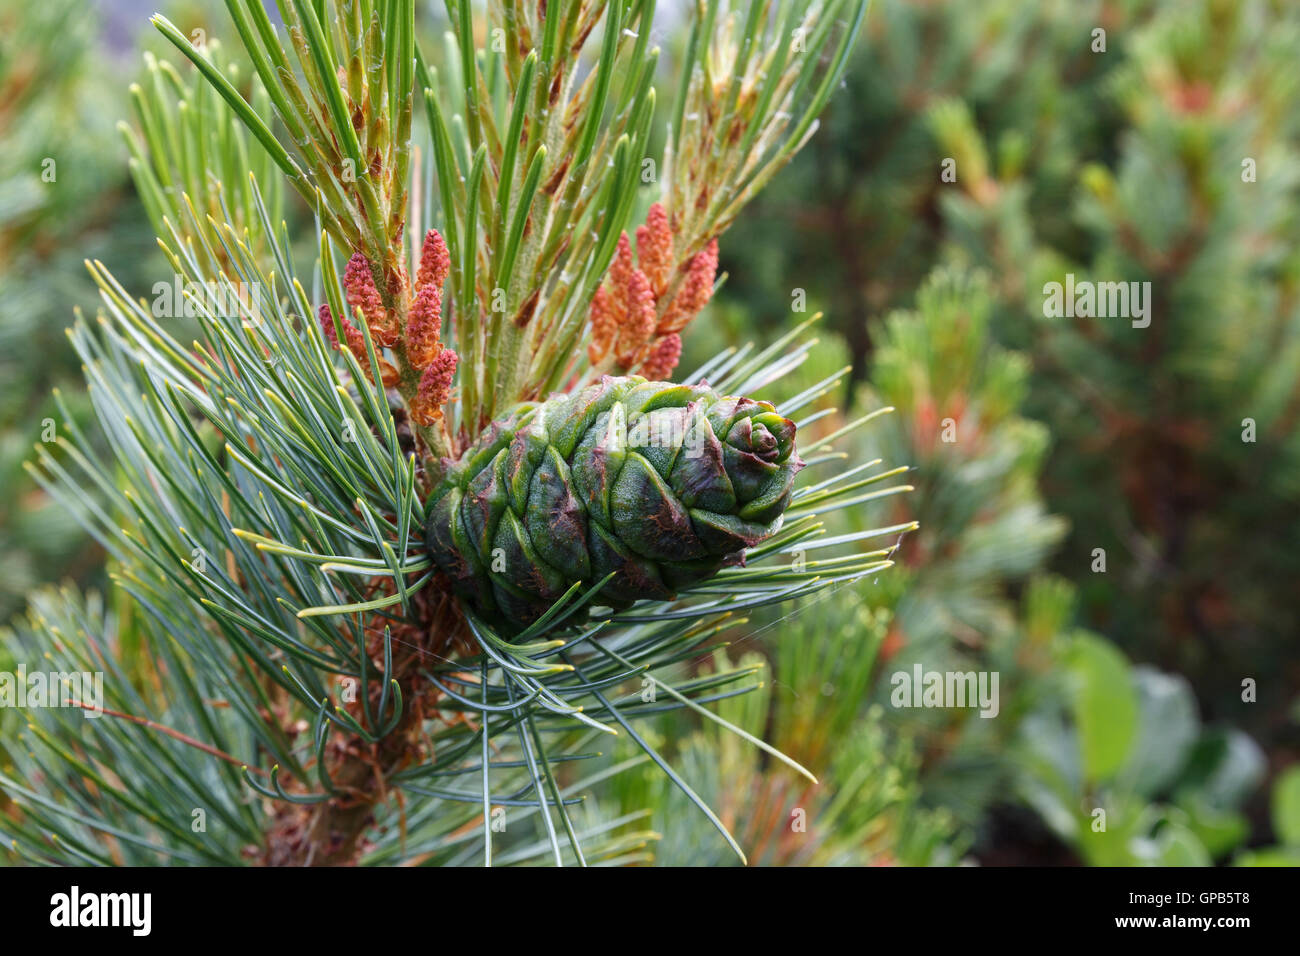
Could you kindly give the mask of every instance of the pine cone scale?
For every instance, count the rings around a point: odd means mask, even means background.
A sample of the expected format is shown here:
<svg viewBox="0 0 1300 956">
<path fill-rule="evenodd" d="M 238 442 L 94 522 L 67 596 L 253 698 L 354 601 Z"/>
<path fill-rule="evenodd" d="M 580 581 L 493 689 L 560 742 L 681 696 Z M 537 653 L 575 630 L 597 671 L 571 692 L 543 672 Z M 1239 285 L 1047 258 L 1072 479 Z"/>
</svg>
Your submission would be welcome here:
<svg viewBox="0 0 1300 956">
<path fill-rule="evenodd" d="M 612 508 L 614 529 L 621 540 L 640 556 L 657 561 L 693 560 L 707 556 L 708 552 L 695 533 L 688 513 L 650 463 L 642 455 L 632 454 L 627 457 L 613 488 Z"/>
<path fill-rule="evenodd" d="M 578 579 L 590 578 L 591 572 L 587 546 L 588 528 L 586 513 L 573 493 L 569 469 L 554 448 L 548 448 L 542 464 L 534 473 L 526 512 L 526 527 L 539 555 L 553 567 L 564 570 Z"/>
</svg>

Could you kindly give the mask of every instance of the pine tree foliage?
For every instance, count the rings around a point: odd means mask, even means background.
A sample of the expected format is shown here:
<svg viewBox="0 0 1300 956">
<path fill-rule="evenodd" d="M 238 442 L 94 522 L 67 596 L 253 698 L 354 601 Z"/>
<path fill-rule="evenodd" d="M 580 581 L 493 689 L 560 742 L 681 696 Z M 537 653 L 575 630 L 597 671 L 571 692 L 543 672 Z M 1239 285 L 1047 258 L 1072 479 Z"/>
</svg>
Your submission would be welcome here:
<svg viewBox="0 0 1300 956">
<path fill-rule="evenodd" d="M 1038 487 L 1049 438 L 1045 427 L 1023 415 L 1030 368 L 1025 355 L 999 347 L 993 340 L 993 285 L 986 274 L 939 268 L 920 286 L 915 309 L 891 313 L 873 330 L 873 358 L 862 393 L 867 404 L 886 402 L 909 412 L 892 415 L 858 442 L 858 456 L 915 462 L 908 477 L 919 493 L 890 499 L 858 520 L 916 521 L 921 529 L 905 539 L 899 554 L 904 571 L 879 582 L 875 597 L 894 612 L 883 655 L 890 675 L 914 670 L 999 673 L 999 709 L 996 720 L 979 717 L 974 710 L 900 710 L 891 681 L 879 681 L 874 694 L 895 725 L 928 740 L 923 777 L 928 799 L 949 808 L 966 827 L 977 828 L 987 808 L 1008 790 L 1012 769 L 1008 748 L 1025 713 L 1057 689 L 1043 683 L 1054 663 L 1046 648 L 1066 622 L 1071 604 L 1037 578 L 1067 530 L 1062 518 L 1048 513 Z"/>
<path fill-rule="evenodd" d="M 1214 712 L 1264 734 L 1281 727 L 1297 686 L 1288 675 L 1272 709 L 1240 706 L 1239 687 L 1221 681 L 1223 672 L 1286 674 L 1296 553 L 1277 532 L 1296 525 L 1296 227 L 1297 111 L 1294 72 L 1300 41 L 1295 5 L 1275 0 L 1149 0 L 1120 4 L 880 0 L 875 4 L 846 96 L 833 103 L 824 131 L 792 165 L 783 190 L 762 196 L 722 259 L 732 278 L 724 292 L 770 318 L 788 295 L 784 275 L 807 275 L 813 303 L 826 308 L 865 375 L 875 316 L 909 304 L 916 287 L 937 263 L 982 267 L 993 281 L 992 334 L 1033 362 L 1024 409 L 1055 436 L 1043 477 L 1048 506 L 1070 521 L 1071 533 L 1051 566 L 1079 586 L 1086 622 L 1136 656 L 1185 673 Z M 1078 282 L 1151 282 L 1149 326 L 1135 329 L 1131 317 L 1044 316 L 1044 286 L 1072 275 Z M 1248 557 L 1225 563 L 1222 555 L 1250 542 Z M 1105 552 L 1107 571 L 1093 571 L 1097 548 Z"/>
<path fill-rule="evenodd" d="M 170 62 L 145 53 L 146 75 L 130 88 L 134 126 L 123 122 L 118 125 L 130 155 L 129 167 L 139 195 L 157 235 L 173 242 L 193 243 L 202 274 L 211 275 L 227 265 L 220 237 L 220 224 L 227 225 L 251 247 L 265 269 L 272 269 L 258 210 L 259 198 L 273 224 L 282 221 L 283 183 L 269 154 L 253 139 L 228 105 L 198 73 L 186 77 Z M 217 40 L 209 40 L 205 48 L 210 60 L 232 86 L 242 86 L 239 63 L 228 60 Z M 258 79 L 252 80 L 249 104 L 259 116 L 271 115 L 270 99 Z M 210 262 L 203 259 L 209 249 L 218 258 Z"/>
<path fill-rule="evenodd" d="M 490 3 L 486 47 L 478 48 L 470 3 L 450 3 L 447 55 L 438 61 L 416 45 L 411 0 L 282 1 L 278 27 L 255 1 L 226 3 L 256 78 L 243 82 L 219 49 L 197 47 L 162 17 L 155 22 L 198 73 L 151 62 L 152 90 L 137 93 L 132 167 L 199 333 L 187 344 L 98 262 L 90 264 L 104 304 L 97 322 L 79 321 L 70 332 L 111 457 L 101 456 L 74 425 L 58 456 L 40 448 L 33 474 L 102 542 L 132 613 L 117 619 L 71 594 L 44 596 L 7 645 L 60 671 L 104 671 L 103 717 L 83 721 L 87 699 L 33 713 L 0 771 L 3 841 L 25 862 L 334 864 L 338 863 L 629 862 L 649 836 L 582 809 L 584 791 L 631 764 L 600 761 L 597 748 L 613 734 L 634 743 L 743 859 L 741 847 L 688 780 L 641 733 L 640 683 L 653 678 L 663 699 L 719 723 L 707 705 L 754 688 L 749 667 L 695 674 L 679 666 L 747 613 L 884 570 L 906 522 L 844 536 L 818 561 L 791 563 L 790 552 L 824 533 L 827 514 L 901 490 L 895 470 L 846 465 L 834 446 L 880 411 L 832 429 L 806 410 L 839 382 L 838 374 L 798 392 L 780 384 L 812 348 L 801 324 L 765 347 L 726 351 L 679 382 L 768 400 L 798 428 L 802 473 L 778 529 L 745 549 L 743 565 L 618 610 L 601 602 L 602 580 L 578 580 L 520 633 L 503 634 L 452 595 L 423 547 L 428 496 L 455 456 L 518 404 L 590 383 L 590 304 L 630 227 L 649 126 L 656 121 L 649 0 Z M 665 268 L 686 283 L 701 249 L 805 139 L 841 74 L 865 4 L 853 0 L 806 4 L 697 3 L 661 198 L 681 259 Z M 279 179 L 312 207 L 316 254 L 305 264 L 276 213 Z M 773 760 L 799 765 L 740 726 L 726 726 Z"/>
<path fill-rule="evenodd" d="M 726 291 L 768 322 L 779 322 L 788 295 L 786 275 L 816 276 L 805 288 L 812 304 L 826 310 L 835 329 L 847 340 L 858 378 L 866 375 L 873 319 L 913 304 L 916 291 L 948 251 L 947 196 L 970 189 L 1029 210 L 1035 224 L 1056 229 L 1060 209 L 1068 207 L 1078 154 L 1103 149 L 1105 123 L 1112 114 L 1097 98 L 1118 55 L 1096 56 L 1089 51 L 1090 30 L 1104 24 L 1113 44 L 1123 43 L 1123 26 L 1155 4 L 1150 0 L 1109 6 L 1097 0 L 1047 0 L 1029 5 L 1016 0 L 917 2 L 913 0 L 876 0 L 847 78 L 845 94 L 829 105 L 823 130 L 793 164 L 781 190 L 765 193 L 751 208 L 723 260 L 736 279 Z M 955 106 L 988 135 L 982 149 L 936 135 L 936 115 Z M 1025 183 L 991 191 L 1006 170 L 1032 170 Z M 1013 276 L 1025 264 L 1012 258 L 1005 263 Z M 801 238 L 796 244 L 777 241 L 792 230 Z"/>
<path fill-rule="evenodd" d="M 57 426 L 50 390 L 78 379 L 78 364 L 62 333 L 73 307 L 93 305 L 96 292 L 82 265 L 84 258 L 112 245 L 139 247 L 145 231 L 131 213 L 125 172 L 112 152 L 112 119 L 123 100 L 98 79 L 102 63 L 93 46 L 97 18 L 72 1 L 5 5 L 0 11 L 0 154 L 6 158 L 0 177 L 0 621 L 21 610 L 27 589 L 62 572 L 83 580 L 93 575 L 99 560 L 79 527 L 63 509 L 51 505 L 22 469 L 34 443 L 52 437 Z M 86 420 L 88 408 L 75 386 L 68 400 L 79 419 Z M 133 280 L 141 273 L 127 266 Z"/>
<path fill-rule="evenodd" d="M 1065 532 L 1063 521 L 1047 514 L 1036 485 L 1049 444 L 1046 427 L 1023 416 L 1030 366 L 1025 355 L 998 347 L 991 338 L 992 293 L 987 275 L 938 270 L 920 287 L 915 311 L 900 311 L 887 316 L 876 331 L 868 387 L 871 400 L 911 410 L 908 416 L 898 415 L 875 433 L 873 452 L 879 458 L 914 461 L 914 481 L 926 492 L 896 506 L 910 510 L 925 529 L 909 541 L 910 563 L 926 566 L 926 579 L 905 595 L 899 623 L 908 633 L 907 641 L 929 649 L 935 639 L 952 640 L 976 648 L 1004 622 L 1005 582 L 1022 579 L 1040 566 Z"/>
<path fill-rule="evenodd" d="M 918 756 L 911 744 L 888 733 L 880 706 L 864 707 L 880 674 L 879 652 L 889 627 L 889 612 L 872 608 L 864 587 L 850 583 L 797 603 L 775 621 L 753 628 L 752 638 L 764 638 L 765 657 L 752 642 L 736 643 L 740 664 L 769 672 L 759 692 L 723 701 L 718 710 L 725 719 L 756 734 L 771 727 L 775 746 L 817 772 L 815 781 L 785 768 L 764 767 L 762 755 L 717 725 L 707 725 L 674 741 L 691 776 L 725 820 L 736 822 L 740 842 L 752 848 L 751 861 L 764 865 L 939 865 L 955 863 L 960 847 L 949 813 L 922 806 Z M 647 769 L 620 776 L 614 784 L 624 808 L 656 807 L 653 823 L 663 836 L 655 852 L 656 861 L 669 865 L 727 865 L 730 861 L 688 815 L 680 794 Z M 713 665 L 720 671 L 729 667 L 726 650 L 714 652 Z M 676 727 L 665 727 L 660 734 L 669 739 L 678 736 Z"/>
<path fill-rule="evenodd" d="M 1293 549 L 1272 547 L 1276 529 L 1296 525 L 1300 500 L 1293 477 L 1300 448 L 1293 420 L 1300 405 L 1300 317 L 1295 302 L 1300 118 L 1288 65 L 1300 52 L 1300 22 L 1288 4 L 1158 4 L 1124 30 L 1101 102 L 1116 122 L 1105 153 L 1074 156 L 1069 240 L 1043 233 L 1031 220 L 1032 207 L 1012 196 L 1032 194 L 1034 167 L 990 175 L 988 200 L 955 193 L 947 203 L 960 253 L 1004 276 L 1007 336 L 1030 350 L 1041 372 L 1032 401 L 1060 439 L 1048 476 L 1076 530 L 1070 546 L 1078 566 L 1099 547 L 1108 557 L 1111 571 L 1081 580 L 1088 617 L 1127 647 L 1193 675 L 1215 711 L 1266 726 L 1263 711 L 1240 708 L 1235 687 L 1213 692 L 1222 671 L 1274 670 L 1296 621 L 1288 597 L 1296 569 Z M 1046 287 L 1069 276 L 1077 283 L 1135 283 L 1145 294 L 1145 315 L 1103 315 L 1104 305 L 1054 319 L 1045 315 Z M 1220 556 L 1245 541 L 1260 542 L 1247 559 L 1224 564 Z M 950 136 L 985 150 L 978 130 Z"/>
</svg>

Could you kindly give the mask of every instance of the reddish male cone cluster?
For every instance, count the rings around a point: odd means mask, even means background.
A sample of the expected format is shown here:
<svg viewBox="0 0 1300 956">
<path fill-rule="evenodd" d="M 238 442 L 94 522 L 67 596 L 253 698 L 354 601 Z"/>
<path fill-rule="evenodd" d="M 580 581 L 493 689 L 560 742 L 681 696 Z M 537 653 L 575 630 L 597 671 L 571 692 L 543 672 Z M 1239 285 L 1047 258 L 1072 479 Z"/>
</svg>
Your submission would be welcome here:
<svg viewBox="0 0 1300 956">
<path fill-rule="evenodd" d="M 347 348 L 356 358 L 367 378 L 373 381 L 373 373 L 368 360 L 364 334 L 344 315 L 341 322 Z M 322 304 L 318 311 L 320 325 L 326 337 L 334 348 L 339 348 L 340 344 L 333 314 L 328 304 Z M 398 383 L 400 375 L 396 367 L 382 356 L 377 356 L 379 364 L 382 383 L 386 387 L 394 387 Z"/>
<path fill-rule="evenodd" d="M 410 403 L 410 412 L 417 425 L 433 425 L 442 418 L 442 407 L 450 398 L 458 354 L 440 342 L 442 314 L 442 288 L 449 273 L 450 257 L 443 239 L 436 230 L 429 230 L 423 243 L 414 291 L 409 301 L 406 326 L 403 335 L 396 311 L 385 307 L 368 262 L 360 252 L 354 254 L 348 262 L 343 279 L 344 290 L 351 310 L 365 321 L 377 348 L 404 345 L 407 363 L 421 374 L 416 393 Z M 345 315 L 341 322 L 346 346 L 358 359 L 369 374 L 364 334 Z M 321 326 L 327 339 L 334 348 L 341 347 L 335 321 L 328 305 L 321 305 L 319 314 Z M 386 388 L 397 384 L 400 374 L 390 362 L 380 356 L 381 375 Z M 400 282 L 405 295 L 406 277 L 402 274 Z"/>
<path fill-rule="evenodd" d="M 442 289 L 450 270 L 450 257 L 443 239 L 436 230 L 429 230 L 423 244 L 416 279 L 416 290 L 411 306 L 406 335 L 408 361 L 422 373 L 416 397 L 411 406 L 412 417 L 420 425 L 432 425 L 443 417 L 441 408 L 449 399 L 458 357 L 457 353 L 439 341 L 442 312 Z"/>
<path fill-rule="evenodd" d="M 369 328 L 376 345 L 390 347 L 397 343 L 399 333 L 396 318 L 385 306 L 374 280 L 369 263 L 361 253 L 356 253 L 348 260 L 343 279 L 343 286 L 348 303 L 355 314 L 361 315 Z"/>
<path fill-rule="evenodd" d="M 595 292 L 590 313 L 592 335 L 588 353 L 594 365 L 612 357 L 614 365 L 622 372 L 636 370 L 651 381 L 666 378 L 681 357 L 680 331 L 700 312 L 711 296 L 717 271 L 718 251 L 716 239 L 678 269 L 675 262 L 674 237 L 664 206 L 656 202 L 650 209 L 645 224 L 637 228 L 635 263 L 630 238 L 624 233 L 604 284 Z M 674 281 L 679 271 L 684 273 L 674 294 Z"/>
</svg>

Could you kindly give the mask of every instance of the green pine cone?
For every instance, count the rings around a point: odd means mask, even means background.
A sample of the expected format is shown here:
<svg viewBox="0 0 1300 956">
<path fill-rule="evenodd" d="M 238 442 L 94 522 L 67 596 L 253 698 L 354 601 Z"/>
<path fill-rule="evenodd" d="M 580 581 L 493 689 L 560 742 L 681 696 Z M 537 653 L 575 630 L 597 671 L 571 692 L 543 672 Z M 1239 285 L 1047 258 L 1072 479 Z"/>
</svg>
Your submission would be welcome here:
<svg viewBox="0 0 1300 956">
<path fill-rule="evenodd" d="M 793 477 L 804 465 L 795 450 L 795 426 L 768 403 L 720 395 L 708 388 L 609 376 L 577 393 L 522 406 L 493 426 L 455 462 L 428 500 L 427 545 L 434 563 L 450 580 L 454 589 L 484 616 L 507 629 L 521 628 L 541 616 L 574 582 L 595 583 L 614 573 L 594 603 L 623 609 L 638 599 L 671 600 L 679 588 L 707 579 L 725 565 L 740 563 L 746 550 L 777 532 L 790 499 Z"/>
</svg>

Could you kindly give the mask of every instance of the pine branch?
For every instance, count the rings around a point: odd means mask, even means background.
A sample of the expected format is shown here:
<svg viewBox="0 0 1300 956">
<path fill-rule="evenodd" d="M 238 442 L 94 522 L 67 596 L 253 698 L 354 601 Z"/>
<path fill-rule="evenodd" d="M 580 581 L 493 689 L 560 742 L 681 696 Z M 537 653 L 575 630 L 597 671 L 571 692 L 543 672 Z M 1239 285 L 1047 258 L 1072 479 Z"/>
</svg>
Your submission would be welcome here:
<svg viewBox="0 0 1300 956">
<path fill-rule="evenodd" d="M 632 592 L 624 569 L 577 576 L 519 626 L 506 626 L 460 594 L 424 536 L 447 483 L 518 434 L 543 389 L 591 384 L 588 315 L 638 201 L 640 164 L 655 115 L 650 0 L 567 0 L 542 7 L 492 4 L 505 44 L 475 50 L 470 4 L 450 3 L 450 58 L 434 66 L 416 44 L 411 0 L 281 1 L 287 44 L 255 0 L 226 2 L 255 76 L 247 95 L 217 48 L 197 49 L 161 16 L 153 22 L 198 71 L 192 82 L 164 63 L 149 63 L 152 89 L 134 96 L 141 133 L 129 134 L 136 176 L 200 337 L 188 347 L 95 261 L 103 314 L 70 330 L 113 456 L 101 461 L 78 429 L 38 456 L 33 476 L 92 532 L 113 558 L 116 590 L 139 610 L 121 624 L 161 662 L 137 693 L 125 644 L 96 641 L 111 619 L 74 627 L 63 617 L 35 616 L 17 644 L 117 674 L 106 733 L 89 739 L 56 710 L 36 717 L 29 748 L 0 784 L 22 810 L 7 826 L 27 859 L 155 860 L 331 865 L 359 862 L 614 862 L 638 859 L 652 834 L 621 834 L 583 809 L 580 788 L 639 764 L 635 759 L 576 777 L 592 742 L 673 707 L 699 708 L 752 691 L 752 667 L 683 678 L 668 674 L 741 616 L 888 568 L 888 553 L 845 554 L 805 566 L 785 563 L 784 547 L 822 532 L 822 515 L 887 492 L 860 490 L 899 472 L 821 478 L 790 510 L 795 425 L 775 405 L 716 395 L 713 428 L 764 482 L 712 517 L 711 534 L 740 534 L 726 560 L 750 561 L 744 572 L 681 575 L 671 593 Z M 696 125 L 701 143 L 723 143 L 752 121 L 764 163 L 746 166 L 728 145 L 701 174 L 731 176 L 739 192 L 699 227 L 714 236 L 734 206 L 804 135 L 775 112 L 835 74 L 857 23 L 847 22 L 824 73 L 811 57 L 760 106 L 744 85 L 780 62 L 778 33 L 733 61 L 742 85 L 708 90 L 724 104 Z M 797 332 L 769 347 L 712 362 L 711 380 L 721 389 L 774 389 L 811 354 Z M 311 206 L 318 260 L 303 270 L 275 205 L 285 184 Z M 411 182 L 435 178 L 442 228 L 406 245 L 406 222 L 428 220 Z M 829 2 L 809 38 L 819 52 L 856 3 Z M 411 135 L 416 95 L 425 98 L 432 158 L 421 169 Z M 493 835 L 503 813 L 541 829 L 543 840 Z M 683 284 L 702 305 L 713 285 L 693 255 Z M 220 819 L 221 832 L 199 839 L 186 821 L 196 807 Z M 652 383 L 641 394 L 685 400 L 709 390 Z M 870 418 L 804 440 L 813 448 L 834 443 Z M 634 687 L 643 677 L 672 692 L 648 704 Z M 767 28 L 767 3 L 743 3 L 750 26 Z M 842 372 L 791 402 L 791 412 L 838 383 Z M 498 573 L 493 585 L 522 592 L 529 582 Z M 644 760 L 668 766 L 643 735 Z M 696 11 L 712 26 L 721 5 Z M 267 103 L 288 136 L 280 143 Z"/>
</svg>

